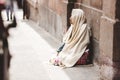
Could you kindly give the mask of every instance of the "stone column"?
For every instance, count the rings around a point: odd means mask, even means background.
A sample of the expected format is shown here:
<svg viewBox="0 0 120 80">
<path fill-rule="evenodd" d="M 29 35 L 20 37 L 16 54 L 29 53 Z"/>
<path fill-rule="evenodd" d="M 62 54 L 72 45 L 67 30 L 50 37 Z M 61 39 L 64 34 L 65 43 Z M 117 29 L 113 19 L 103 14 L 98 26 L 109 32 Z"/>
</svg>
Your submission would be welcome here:
<svg viewBox="0 0 120 80">
<path fill-rule="evenodd" d="M 113 51 L 114 53 L 113 54 L 113 58 L 115 71 L 114 75 L 113 80 L 120 80 L 120 0 L 116 0 L 115 9 L 116 7 L 115 12 L 115 19 L 116 21 L 114 25 L 114 31 L 113 35 L 114 33 L 113 42 L 114 40 L 113 45 L 114 43 L 113 47 Z"/>
<path fill-rule="evenodd" d="M 99 59 L 100 71 L 101 79 L 104 80 L 119 80 L 120 78 L 120 77 L 117 76 L 120 75 L 119 73 L 118 75 L 119 70 L 117 65 L 119 64 L 120 60 L 120 53 L 119 55 L 120 51 L 120 25 L 119 21 L 120 13 L 118 11 L 118 5 L 120 8 L 119 2 L 120 4 L 120 1 L 118 0 L 112 0 L 106 1 L 108 0 L 103 0 L 103 14 L 101 18 L 100 29 L 100 53 L 99 57 L 98 61 Z M 117 18 L 117 22 L 116 20 Z"/>
</svg>

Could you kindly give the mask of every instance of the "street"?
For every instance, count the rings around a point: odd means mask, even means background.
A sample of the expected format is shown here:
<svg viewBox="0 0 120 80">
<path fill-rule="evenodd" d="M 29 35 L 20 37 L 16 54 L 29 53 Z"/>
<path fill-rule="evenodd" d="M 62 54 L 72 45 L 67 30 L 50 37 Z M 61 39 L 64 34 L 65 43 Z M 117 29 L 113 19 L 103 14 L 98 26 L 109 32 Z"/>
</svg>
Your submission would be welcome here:
<svg viewBox="0 0 120 80">
<path fill-rule="evenodd" d="M 22 20 L 22 12 L 23 11 L 19 10 L 15 12 L 15 14 L 17 18 L 17 23 L 18 23 L 16 28 L 13 28 L 9 30 L 10 35 L 8 39 L 10 52 L 12 56 L 11 63 L 9 71 L 10 80 L 89 80 L 99 80 L 99 75 L 96 67 L 92 65 L 85 65 L 87 66 L 82 65 L 71 68 L 64 68 L 66 69 L 57 66 L 53 66 L 53 65 L 49 63 L 49 59 L 54 55 L 55 51 L 58 47 L 60 43 L 59 41 L 58 41 L 47 32 L 39 27 L 39 26 L 32 21 L 28 20 Z M 4 17 L 5 19 L 5 16 Z"/>
</svg>

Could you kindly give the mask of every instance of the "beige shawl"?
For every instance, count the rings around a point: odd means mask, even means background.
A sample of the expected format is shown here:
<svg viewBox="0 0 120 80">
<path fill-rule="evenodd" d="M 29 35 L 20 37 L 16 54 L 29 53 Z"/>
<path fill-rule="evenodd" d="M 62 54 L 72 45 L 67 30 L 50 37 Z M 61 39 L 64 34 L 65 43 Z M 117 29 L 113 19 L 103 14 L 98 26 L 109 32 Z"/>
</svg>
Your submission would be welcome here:
<svg viewBox="0 0 120 80">
<path fill-rule="evenodd" d="M 83 10 L 79 9 L 74 9 L 73 8 L 71 17 L 72 23 L 70 27 L 63 38 L 63 43 L 64 41 L 65 45 L 63 49 L 59 54 L 58 56 L 62 64 L 66 67 L 71 67 L 75 65 L 75 64 L 83 54 L 84 53 L 87 46 L 90 40 L 89 41 L 90 33 L 90 29 L 85 22 L 85 18 Z"/>
</svg>

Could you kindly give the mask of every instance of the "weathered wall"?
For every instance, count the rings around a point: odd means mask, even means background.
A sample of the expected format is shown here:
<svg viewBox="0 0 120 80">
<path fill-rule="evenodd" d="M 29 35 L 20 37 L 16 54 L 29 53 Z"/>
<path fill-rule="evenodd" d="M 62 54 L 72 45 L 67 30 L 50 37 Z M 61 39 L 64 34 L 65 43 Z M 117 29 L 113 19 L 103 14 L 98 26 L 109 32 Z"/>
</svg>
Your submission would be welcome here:
<svg viewBox="0 0 120 80">
<path fill-rule="evenodd" d="M 64 1 L 60 0 L 38 0 L 38 2 L 36 3 L 37 0 L 36 1 L 34 0 L 28 0 L 28 2 L 33 4 L 33 6 L 30 7 L 31 14 L 30 18 L 35 21 L 41 26 L 39 27 L 42 27 L 52 35 L 56 38 L 60 40 L 62 39 L 63 34 L 66 27 L 66 23 L 67 25 L 66 21 L 67 17 L 66 19 L 67 13 L 67 5 Z M 35 2 L 36 5 L 34 5 Z"/>
<path fill-rule="evenodd" d="M 100 20 L 103 12 L 102 11 L 102 0 L 77 0 L 75 4 L 75 8 L 82 8 L 85 12 L 85 13 L 87 20 L 88 25 L 92 28 L 92 33 L 93 37 L 92 39 L 93 41 L 92 40 L 93 44 L 92 42 L 93 46 L 94 57 L 94 61 L 98 61 L 99 51 L 99 47 L 100 33 Z"/>
<path fill-rule="evenodd" d="M 92 28 L 92 35 L 93 33 L 92 40 L 94 57 L 93 62 L 97 64 L 99 67 L 100 74 L 101 80 L 118 80 L 120 79 L 119 74 L 120 76 L 120 66 L 119 68 L 120 62 L 120 9 L 119 11 L 120 4 L 120 0 L 28 0 L 29 4 L 33 6 L 30 6 L 31 13 L 30 18 L 35 21 L 42 27 L 51 34 L 59 40 L 61 40 L 64 33 L 64 29 L 68 28 L 69 26 L 69 18 L 71 14 L 71 10 L 74 8 L 79 8 L 84 9 L 87 20 L 88 25 Z M 34 2 L 36 4 L 33 4 Z M 32 4 L 30 4 L 31 2 Z"/>
<path fill-rule="evenodd" d="M 85 11 L 88 23 L 91 28 L 92 26 L 93 38 L 93 46 L 94 58 L 94 62 L 98 64 L 96 65 L 99 65 L 100 73 L 101 80 L 118 80 L 120 79 L 119 74 L 120 76 L 120 66 L 119 68 L 120 62 L 120 41 L 119 43 L 120 37 L 120 13 L 119 9 L 120 5 L 120 1 L 118 0 L 108 0 L 110 1 L 104 0 L 76 0 L 75 7 L 77 8 L 81 8 Z"/>
</svg>

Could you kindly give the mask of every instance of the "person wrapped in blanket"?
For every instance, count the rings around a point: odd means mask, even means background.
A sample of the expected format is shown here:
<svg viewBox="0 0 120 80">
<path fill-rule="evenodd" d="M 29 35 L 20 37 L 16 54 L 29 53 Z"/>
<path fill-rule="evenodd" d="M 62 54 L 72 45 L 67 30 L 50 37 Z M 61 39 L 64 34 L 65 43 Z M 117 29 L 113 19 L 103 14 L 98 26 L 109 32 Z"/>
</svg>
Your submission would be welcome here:
<svg viewBox="0 0 120 80">
<path fill-rule="evenodd" d="M 87 48 L 90 42 L 91 31 L 89 26 L 87 25 L 86 20 L 84 13 L 85 12 L 81 9 L 73 9 L 72 12 L 70 19 L 71 25 L 66 33 L 63 37 L 63 42 L 62 44 L 57 51 L 57 55 L 53 58 L 50 59 L 50 63 L 54 64 L 53 65 L 65 67 L 73 67 L 79 60 L 84 54 L 84 53 L 89 51 L 88 50 Z"/>
</svg>

